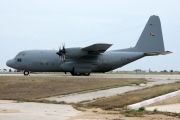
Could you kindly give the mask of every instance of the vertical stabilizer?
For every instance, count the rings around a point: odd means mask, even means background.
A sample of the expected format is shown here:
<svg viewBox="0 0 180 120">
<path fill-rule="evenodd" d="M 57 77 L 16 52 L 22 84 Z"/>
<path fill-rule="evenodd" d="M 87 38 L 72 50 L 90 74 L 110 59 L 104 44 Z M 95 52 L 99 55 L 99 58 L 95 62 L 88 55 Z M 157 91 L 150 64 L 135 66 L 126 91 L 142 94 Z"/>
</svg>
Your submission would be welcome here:
<svg viewBox="0 0 180 120">
<path fill-rule="evenodd" d="M 165 51 L 164 46 L 163 38 L 162 33 L 160 20 L 158 16 L 153 15 L 153 16 L 150 17 L 140 37 L 135 47 L 136 50 L 143 52 L 163 52 Z"/>
</svg>

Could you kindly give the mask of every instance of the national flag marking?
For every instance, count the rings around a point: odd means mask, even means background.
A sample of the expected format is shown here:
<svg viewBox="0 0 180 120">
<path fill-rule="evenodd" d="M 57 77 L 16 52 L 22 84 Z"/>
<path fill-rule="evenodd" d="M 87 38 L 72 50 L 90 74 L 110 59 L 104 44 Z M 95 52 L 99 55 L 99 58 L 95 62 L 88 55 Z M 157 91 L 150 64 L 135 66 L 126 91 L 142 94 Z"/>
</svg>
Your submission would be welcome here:
<svg viewBox="0 0 180 120">
<path fill-rule="evenodd" d="M 155 34 L 156 33 L 152 32 L 151 31 L 150 36 L 155 36 Z"/>
</svg>

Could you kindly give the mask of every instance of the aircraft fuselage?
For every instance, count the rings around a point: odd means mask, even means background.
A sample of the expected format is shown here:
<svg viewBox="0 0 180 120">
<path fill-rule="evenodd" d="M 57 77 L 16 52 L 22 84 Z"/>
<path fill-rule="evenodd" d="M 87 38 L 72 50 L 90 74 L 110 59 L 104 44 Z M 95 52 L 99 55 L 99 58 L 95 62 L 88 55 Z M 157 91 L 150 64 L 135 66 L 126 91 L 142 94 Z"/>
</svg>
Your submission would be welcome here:
<svg viewBox="0 0 180 120">
<path fill-rule="evenodd" d="M 90 72 L 105 72 L 118 68 L 136 60 L 140 58 L 144 57 L 144 53 L 140 52 L 127 52 L 113 51 L 109 51 L 104 53 L 91 55 L 83 56 L 78 58 L 68 59 L 68 58 L 63 61 L 59 57 L 56 53 L 58 51 L 54 50 L 30 50 L 26 51 L 23 51 L 19 53 L 16 57 L 12 59 L 7 62 L 7 65 L 19 70 L 23 70 L 35 72 L 73 72 L 73 69 L 76 68 L 86 71 L 86 69 L 90 70 Z"/>
</svg>

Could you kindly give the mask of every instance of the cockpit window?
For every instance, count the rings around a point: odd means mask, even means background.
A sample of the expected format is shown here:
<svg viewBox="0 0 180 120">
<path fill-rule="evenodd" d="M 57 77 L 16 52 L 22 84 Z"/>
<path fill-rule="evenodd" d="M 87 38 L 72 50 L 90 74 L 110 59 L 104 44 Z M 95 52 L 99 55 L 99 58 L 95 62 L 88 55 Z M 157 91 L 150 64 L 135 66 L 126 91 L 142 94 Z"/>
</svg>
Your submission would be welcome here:
<svg viewBox="0 0 180 120">
<path fill-rule="evenodd" d="M 23 52 L 21 52 L 16 55 L 19 57 L 25 56 L 25 53 Z"/>
<path fill-rule="evenodd" d="M 17 62 L 21 62 L 22 61 L 21 58 L 17 58 Z"/>
</svg>

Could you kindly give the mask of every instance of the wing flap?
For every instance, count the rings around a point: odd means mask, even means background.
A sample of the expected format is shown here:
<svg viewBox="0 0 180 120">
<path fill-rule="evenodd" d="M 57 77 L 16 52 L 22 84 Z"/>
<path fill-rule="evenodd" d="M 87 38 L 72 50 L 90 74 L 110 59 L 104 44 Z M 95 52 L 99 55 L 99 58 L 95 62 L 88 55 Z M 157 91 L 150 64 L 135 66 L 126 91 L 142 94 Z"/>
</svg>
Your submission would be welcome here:
<svg viewBox="0 0 180 120">
<path fill-rule="evenodd" d="M 112 44 L 106 44 L 102 43 L 100 44 L 95 44 L 82 48 L 82 50 L 87 51 L 89 52 L 87 53 L 101 53 L 105 52 L 108 48 L 112 46 Z"/>
</svg>

